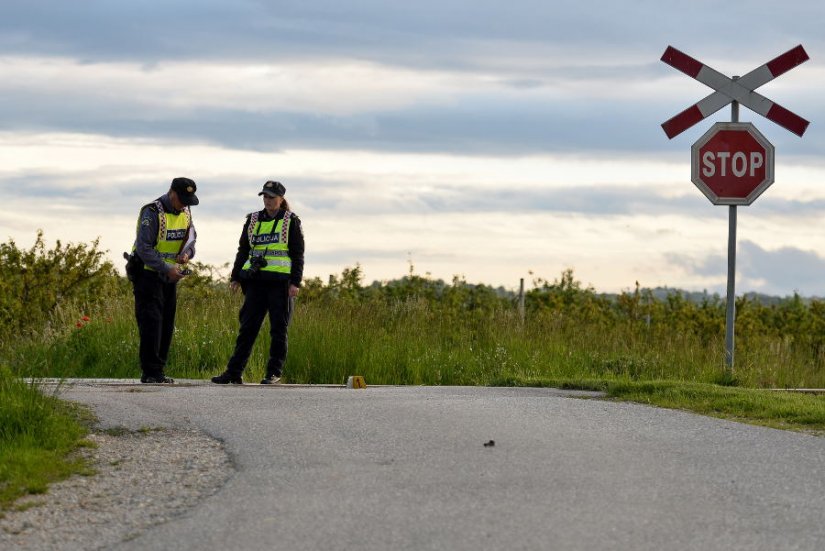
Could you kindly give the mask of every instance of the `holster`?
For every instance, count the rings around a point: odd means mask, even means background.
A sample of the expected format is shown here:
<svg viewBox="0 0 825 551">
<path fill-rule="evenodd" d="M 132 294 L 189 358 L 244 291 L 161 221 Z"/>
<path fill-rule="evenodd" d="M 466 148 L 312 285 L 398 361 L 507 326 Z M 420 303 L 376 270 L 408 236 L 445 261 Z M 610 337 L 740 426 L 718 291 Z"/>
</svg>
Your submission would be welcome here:
<svg viewBox="0 0 825 551">
<path fill-rule="evenodd" d="M 125 271 L 129 281 L 134 282 L 144 269 L 144 263 L 140 257 L 137 254 L 124 252 L 123 256 L 126 261 Z"/>
</svg>

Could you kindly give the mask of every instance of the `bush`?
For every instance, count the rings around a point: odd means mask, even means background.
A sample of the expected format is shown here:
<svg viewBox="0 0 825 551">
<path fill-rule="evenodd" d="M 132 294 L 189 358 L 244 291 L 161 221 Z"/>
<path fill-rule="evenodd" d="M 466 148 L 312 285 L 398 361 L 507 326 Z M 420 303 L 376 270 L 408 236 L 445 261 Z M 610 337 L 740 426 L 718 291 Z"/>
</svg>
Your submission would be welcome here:
<svg viewBox="0 0 825 551">
<path fill-rule="evenodd" d="M 21 250 L 13 240 L 0 244 L 0 338 L 7 343 L 10 336 L 45 330 L 59 308 L 72 303 L 95 304 L 115 289 L 124 285 L 111 263 L 103 260 L 104 252 L 99 249 L 99 239 L 89 244 L 63 244 L 58 240 L 53 249 L 47 249 L 43 239 L 43 232 L 38 230 L 34 245 L 26 250 Z"/>
</svg>

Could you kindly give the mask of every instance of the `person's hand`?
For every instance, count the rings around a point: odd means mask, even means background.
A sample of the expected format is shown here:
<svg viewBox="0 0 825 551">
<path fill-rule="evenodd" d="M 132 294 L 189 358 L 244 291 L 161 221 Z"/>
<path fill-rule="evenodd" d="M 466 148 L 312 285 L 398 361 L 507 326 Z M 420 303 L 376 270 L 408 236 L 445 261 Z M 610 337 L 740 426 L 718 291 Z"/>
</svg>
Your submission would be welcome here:
<svg viewBox="0 0 825 551">
<path fill-rule="evenodd" d="M 190 258 L 188 251 L 187 253 L 183 253 L 177 256 L 175 261 L 179 264 L 186 264 Z"/>
<path fill-rule="evenodd" d="M 299 293 L 299 288 L 296 286 L 290 283 L 289 287 L 288 296 L 291 298 L 296 297 Z"/>
<path fill-rule="evenodd" d="M 229 285 L 231 291 L 234 293 L 238 292 L 240 288 L 240 283 L 237 281 L 231 281 Z"/>
<path fill-rule="evenodd" d="M 171 282 L 177 282 L 185 276 L 181 272 L 181 267 L 176 264 L 171 267 L 167 272 L 167 276 Z"/>
</svg>

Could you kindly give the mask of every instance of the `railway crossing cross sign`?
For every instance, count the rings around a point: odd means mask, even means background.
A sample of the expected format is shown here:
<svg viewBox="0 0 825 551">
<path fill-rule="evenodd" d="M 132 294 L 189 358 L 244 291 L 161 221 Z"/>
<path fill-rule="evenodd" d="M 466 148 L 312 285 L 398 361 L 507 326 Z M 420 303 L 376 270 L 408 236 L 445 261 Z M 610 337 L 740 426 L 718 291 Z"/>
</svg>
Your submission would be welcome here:
<svg viewBox="0 0 825 551">
<path fill-rule="evenodd" d="M 661 60 L 669 65 L 714 89 L 713 93 L 673 117 L 661 125 L 668 138 L 672 138 L 734 101 L 747 107 L 801 137 L 808 127 L 808 121 L 758 93 L 754 90 L 808 60 L 809 56 L 801 45 L 794 48 L 757 68 L 743 76 L 730 78 L 671 46 L 666 49 Z"/>
</svg>

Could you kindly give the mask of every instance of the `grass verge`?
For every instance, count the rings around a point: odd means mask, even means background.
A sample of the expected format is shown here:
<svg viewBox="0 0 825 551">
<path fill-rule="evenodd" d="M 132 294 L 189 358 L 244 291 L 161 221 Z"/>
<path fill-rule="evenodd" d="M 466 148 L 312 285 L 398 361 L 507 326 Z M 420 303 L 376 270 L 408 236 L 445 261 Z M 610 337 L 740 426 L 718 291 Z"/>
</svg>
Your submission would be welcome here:
<svg viewBox="0 0 825 551">
<path fill-rule="evenodd" d="M 493 384 L 505 386 L 549 387 L 576 390 L 596 390 L 605 392 L 609 398 L 666 408 L 682 410 L 704 415 L 746 423 L 825 436 L 825 396 L 785 391 L 734 387 L 711 384 L 676 381 L 621 381 L 596 379 L 590 380 L 577 380 L 510 377 L 497 380 Z"/>
<path fill-rule="evenodd" d="M 775 428 L 808 432 L 820 435 L 825 435 L 825 396 L 804 394 L 790 391 L 780 391 L 667 381 L 612 383 L 607 387 L 608 395 L 617 399 L 643 403 L 667 408 L 685 410 L 705 415 Z"/>
<path fill-rule="evenodd" d="M 45 493 L 50 483 L 64 479 L 73 474 L 90 472 L 85 462 L 71 453 L 79 448 L 90 445 L 84 438 L 88 432 L 88 413 L 79 407 L 42 394 L 35 385 L 29 384 L 14 376 L 6 369 L 0 367 L 0 514 L 11 507 L 18 498 L 27 495 Z"/>
</svg>

